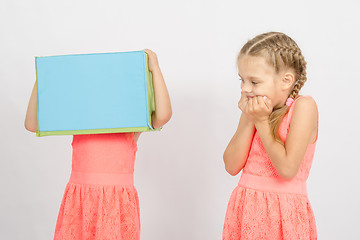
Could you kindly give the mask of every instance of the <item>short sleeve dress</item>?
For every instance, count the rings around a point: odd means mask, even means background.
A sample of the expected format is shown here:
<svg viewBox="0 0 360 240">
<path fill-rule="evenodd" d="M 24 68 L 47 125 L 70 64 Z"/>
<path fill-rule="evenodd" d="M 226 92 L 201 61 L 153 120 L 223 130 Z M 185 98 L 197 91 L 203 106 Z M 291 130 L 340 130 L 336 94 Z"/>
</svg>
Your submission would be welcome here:
<svg viewBox="0 0 360 240">
<path fill-rule="evenodd" d="M 140 236 L 139 202 L 137 192 L 133 184 L 133 179 L 134 165 L 137 148 L 134 138 L 134 133 L 111 133 L 103 134 L 74 135 L 72 145 L 73 149 L 72 162 L 72 170 L 70 179 L 66 187 L 59 213 L 55 230 L 54 239 L 89 240 L 137 240 Z"/>
<path fill-rule="evenodd" d="M 317 233 L 314 215 L 307 194 L 306 185 L 313 159 L 315 149 L 316 141 L 308 146 L 303 160 L 296 176 L 290 180 L 285 180 L 279 177 L 268 156 L 257 132 L 255 132 L 253 140 L 245 167 L 243 169 L 238 185 L 233 191 L 228 204 L 223 231 L 223 240 L 256 239 L 269 239 L 273 240 L 282 239 L 287 239 L 291 240 L 298 239 L 317 239 Z M 290 128 L 290 124 L 295 104 L 299 97 L 292 104 L 287 114 L 282 121 L 279 128 L 279 134 L 281 139 L 285 142 Z"/>
</svg>

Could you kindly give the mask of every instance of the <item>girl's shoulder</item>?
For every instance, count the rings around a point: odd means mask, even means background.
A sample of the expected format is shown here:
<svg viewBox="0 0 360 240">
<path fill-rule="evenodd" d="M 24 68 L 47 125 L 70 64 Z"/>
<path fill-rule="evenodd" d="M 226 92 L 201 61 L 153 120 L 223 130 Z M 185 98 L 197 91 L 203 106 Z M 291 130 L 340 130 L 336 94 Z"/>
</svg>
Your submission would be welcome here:
<svg viewBox="0 0 360 240">
<path fill-rule="evenodd" d="M 294 102 L 306 102 L 311 103 L 311 102 L 315 104 L 316 106 L 316 102 L 312 96 L 308 95 L 300 95 L 297 97 L 296 98 Z"/>
<path fill-rule="evenodd" d="M 307 95 L 305 96 L 299 95 L 291 104 L 289 110 L 283 120 L 283 124 L 287 126 L 286 128 L 288 128 L 295 123 L 298 122 L 308 121 L 309 122 L 316 123 L 318 118 L 318 112 L 317 105 L 315 101 L 311 96 Z"/>
<path fill-rule="evenodd" d="M 312 96 L 307 95 L 305 96 L 298 96 L 293 103 L 289 111 L 291 114 L 292 115 L 294 111 L 299 112 L 300 112 L 303 114 L 307 113 L 309 114 L 313 114 L 317 115 L 318 113 L 318 108 L 316 102 Z"/>
<path fill-rule="evenodd" d="M 312 142 L 316 141 L 317 137 L 318 127 L 318 110 L 317 105 L 314 99 L 310 96 L 299 96 L 294 102 L 289 111 L 290 117 L 290 128 L 294 128 L 297 129 L 296 132 L 306 135 L 307 133 L 312 134 Z"/>
</svg>

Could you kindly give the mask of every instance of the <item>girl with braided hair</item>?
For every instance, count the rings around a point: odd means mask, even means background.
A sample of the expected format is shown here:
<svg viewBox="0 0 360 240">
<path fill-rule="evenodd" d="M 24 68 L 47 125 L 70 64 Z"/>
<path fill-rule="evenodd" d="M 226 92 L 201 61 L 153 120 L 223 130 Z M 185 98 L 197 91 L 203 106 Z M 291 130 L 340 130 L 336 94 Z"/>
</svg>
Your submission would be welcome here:
<svg viewBox="0 0 360 240">
<path fill-rule="evenodd" d="M 306 63 L 299 47 L 289 36 L 278 32 L 270 32 L 257 36 L 246 43 L 242 48 L 238 56 L 238 71 L 241 82 L 241 97 L 238 106 L 242 112 L 237 130 L 228 145 L 223 155 L 226 171 L 232 175 L 236 175 L 243 170 L 237 187 L 233 191 L 228 204 L 223 231 L 223 240 L 238 239 L 317 239 L 317 233 L 314 215 L 307 196 L 306 183 L 312 163 L 318 132 L 318 113 L 317 106 L 312 97 L 298 95 L 301 88 L 306 80 Z"/>
</svg>

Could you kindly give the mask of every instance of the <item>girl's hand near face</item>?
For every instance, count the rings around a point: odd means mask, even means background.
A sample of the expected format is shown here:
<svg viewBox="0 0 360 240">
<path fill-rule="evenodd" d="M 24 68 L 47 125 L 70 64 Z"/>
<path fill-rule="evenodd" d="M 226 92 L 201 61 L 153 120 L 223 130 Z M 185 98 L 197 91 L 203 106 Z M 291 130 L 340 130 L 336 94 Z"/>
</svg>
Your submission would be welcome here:
<svg viewBox="0 0 360 240">
<path fill-rule="evenodd" d="M 238 103 L 238 107 L 242 112 L 246 114 L 246 110 L 248 102 L 248 99 L 244 93 L 242 91 L 241 96 L 241 97 Z"/>
<path fill-rule="evenodd" d="M 248 117 L 247 113 L 248 101 L 248 97 L 242 91 L 241 97 L 238 103 L 238 107 L 242 112 L 238 126 L 237 130 L 232 138 L 229 143 L 224 153 L 223 157 L 225 165 L 226 171 L 230 174 L 234 176 L 238 174 L 245 165 L 250 149 L 252 141 L 255 131 L 255 127 L 253 122 Z"/>
<path fill-rule="evenodd" d="M 246 115 L 255 123 L 262 122 L 268 122 L 269 118 L 270 115 L 273 109 L 273 107 L 272 103 L 270 99 L 266 98 L 266 96 L 257 96 L 255 97 L 249 98 L 245 110 Z"/>
</svg>

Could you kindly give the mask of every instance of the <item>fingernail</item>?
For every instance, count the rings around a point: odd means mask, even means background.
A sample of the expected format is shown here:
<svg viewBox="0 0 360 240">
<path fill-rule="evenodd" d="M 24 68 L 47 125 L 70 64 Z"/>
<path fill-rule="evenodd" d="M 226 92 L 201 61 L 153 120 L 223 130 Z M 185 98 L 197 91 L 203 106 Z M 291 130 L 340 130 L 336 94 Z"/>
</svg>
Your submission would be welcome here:
<svg viewBox="0 0 360 240">
<path fill-rule="evenodd" d="M 265 96 L 263 96 L 263 99 L 266 100 L 268 98 Z"/>
</svg>

